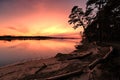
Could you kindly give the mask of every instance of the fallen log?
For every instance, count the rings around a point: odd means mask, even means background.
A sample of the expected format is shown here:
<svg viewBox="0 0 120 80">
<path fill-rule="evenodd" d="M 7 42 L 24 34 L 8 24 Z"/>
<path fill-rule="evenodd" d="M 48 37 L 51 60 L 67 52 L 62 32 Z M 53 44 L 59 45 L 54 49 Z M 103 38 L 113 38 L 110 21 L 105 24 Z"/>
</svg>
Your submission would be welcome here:
<svg viewBox="0 0 120 80">
<path fill-rule="evenodd" d="M 44 63 L 43 64 L 35 73 L 36 74 L 48 66 Z"/>
<path fill-rule="evenodd" d="M 81 70 L 78 70 L 64 74 L 59 75 L 47 78 L 46 80 L 59 80 L 60 79 L 61 80 L 65 78 L 67 78 L 71 76 L 73 76 L 79 74 L 79 75 L 83 73 L 83 69 L 79 69 Z"/>
<path fill-rule="evenodd" d="M 88 66 L 89 69 L 91 70 L 97 65 L 101 63 L 108 58 L 108 56 L 112 53 L 113 49 L 114 48 L 110 46 L 109 48 L 111 49 L 109 51 L 104 57 L 97 59 L 90 64 Z"/>
<path fill-rule="evenodd" d="M 110 45 L 110 50 L 109 51 L 103 58 L 103 59 L 107 59 L 110 54 L 112 53 L 113 49 L 112 45 L 111 47 Z"/>
<path fill-rule="evenodd" d="M 95 66 L 103 61 L 103 60 L 104 59 L 101 58 L 97 59 L 90 64 L 88 66 L 91 71 Z"/>
<path fill-rule="evenodd" d="M 68 58 L 67 60 L 80 59 L 84 58 L 88 56 L 92 55 L 92 52 L 82 55 L 79 55 Z"/>
<path fill-rule="evenodd" d="M 54 57 L 56 58 L 60 61 L 67 60 L 80 59 L 84 58 L 88 56 L 92 55 L 92 52 L 90 52 L 88 53 L 80 55 L 82 54 L 65 54 L 59 53 Z"/>
<path fill-rule="evenodd" d="M 17 71 L 12 71 L 5 74 L 1 75 L 0 74 L 0 78 L 4 77 L 5 76 L 16 72 Z"/>
</svg>

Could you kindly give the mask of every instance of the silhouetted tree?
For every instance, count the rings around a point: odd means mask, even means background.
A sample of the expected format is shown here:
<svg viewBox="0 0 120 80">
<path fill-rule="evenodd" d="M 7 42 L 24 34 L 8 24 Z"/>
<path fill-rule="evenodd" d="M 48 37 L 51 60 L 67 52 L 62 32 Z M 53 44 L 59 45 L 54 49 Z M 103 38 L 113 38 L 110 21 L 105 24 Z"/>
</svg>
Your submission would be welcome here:
<svg viewBox="0 0 120 80">
<path fill-rule="evenodd" d="M 86 20 L 84 18 L 84 13 L 81 7 L 80 9 L 78 6 L 74 6 L 71 11 L 71 14 L 69 16 L 70 20 L 69 21 L 68 20 L 69 24 L 74 24 L 73 28 L 75 29 L 79 27 L 80 26 L 82 26 L 85 30 L 85 22 Z"/>
<path fill-rule="evenodd" d="M 75 29 L 79 27 L 79 26 L 83 26 L 84 30 L 84 33 L 88 40 L 91 41 L 97 40 L 98 41 L 113 40 L 118 39 L 119 41 L 120 37 L 118 34 L 120 33 L 120 26 L 119 28 L 120 24 L 120 1 L 118 0 L 88 0 L 86 4 L 86 10 L 87 11 L 83 12 L 82 9 L 77 6 L 74 6 L 69 17 L 71 19 L 68 21 L 70 24 L 74 24 L 74 26 L 73 26 Z"/>
</svg>

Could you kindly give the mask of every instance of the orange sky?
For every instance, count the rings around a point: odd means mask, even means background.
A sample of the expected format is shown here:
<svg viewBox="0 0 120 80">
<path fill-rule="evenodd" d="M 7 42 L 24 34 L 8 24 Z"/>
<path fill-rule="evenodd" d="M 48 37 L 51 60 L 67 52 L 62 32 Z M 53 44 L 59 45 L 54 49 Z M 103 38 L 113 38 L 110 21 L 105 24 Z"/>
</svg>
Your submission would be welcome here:
<svg viewBox="0 0 120 80">
<path fill-rule="evenodd" d="M 85 8 L 85 0 L 0 0 L 0 35 L 21 35 L 40 36 L 46 36 L 50 35 L 55 36 L 72 36 L 74 37 L 79 36 L 79 31 L 83 28 L 80 28 L 76 30 L 73 29 L 72 26 L 67 23 L 68 19 L 68 15 L 70 14 L 71 9 L 74 5 L 78 5 L 83 8 Z"/>
</svg>

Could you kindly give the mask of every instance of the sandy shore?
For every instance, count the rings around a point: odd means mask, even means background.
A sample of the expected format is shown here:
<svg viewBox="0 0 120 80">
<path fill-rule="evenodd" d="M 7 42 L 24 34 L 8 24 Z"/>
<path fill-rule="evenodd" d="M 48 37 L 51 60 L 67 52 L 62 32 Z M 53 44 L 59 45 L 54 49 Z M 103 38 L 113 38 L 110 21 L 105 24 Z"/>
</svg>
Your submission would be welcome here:
<svg viewBox="0 0 120 80">
<path fill-rule="evenodd" d="M 81 70 L 82 74 L 75 74 L 75 75 L 64 78 L 66 80 L 87 80 L 91 78 L 91 74 L 94 73 L 95 73 L 96 76 L 94 77 L 98 80 L 101 80 L 100 76 L 102 75 L 101 73 L 102 69 L 100 69 L 100 64 L 95 67 L 94 69 L 90 70 L 88 67 L 92 62 L 101 57 L 105 56 L 106 52 L 110 51 L 109 50 L 109 47 L 103 47 L 91 44 L 92 45 L 87 46 L 87 48 L 76 50 L 74 51 L 70 54 L 64 54 L 60 53 L 55 56 L 55 57 L 47 59 L 34 60 L 18 63 L 11 65 L 0 67 L 0 80 L 53 80 L 49 78 L 60 75 L 65 74 L 76 71 Z M 104 63 L 103 66 L 105 65 Z M 56 80 L 58 80 L 57 78 Z M 103 78 L 102 80 L 104 80 Z M 85 56 L 86 55 L 88 56 Z M 92 76 L 93 78 L 93 75 Z"/>
</svg>

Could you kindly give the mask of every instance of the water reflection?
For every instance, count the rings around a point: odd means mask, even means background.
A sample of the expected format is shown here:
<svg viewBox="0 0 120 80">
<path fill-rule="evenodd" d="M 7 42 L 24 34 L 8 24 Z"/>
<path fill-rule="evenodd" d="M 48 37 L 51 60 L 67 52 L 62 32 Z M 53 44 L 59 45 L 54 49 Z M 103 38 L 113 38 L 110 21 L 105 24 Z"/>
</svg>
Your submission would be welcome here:
<svg viewBox="0 0 120 80">
<path fill-rule="evenodd" d="M 75 39 L 67 40 L 69 39 L 65 40 L 66 39 L 62 40 L 61 39 L 59 40 L 17 40 L 9 42 L 7 41 L 0 41 L 0 66 L 12 63 L 21 61 L 26 60 L 45 58 L 53 57 L 54 56 L 59 52 L 64 53 L 68 53 L 74 50 L 76 48 L 74 47 L 79 41 L 79 39 Z"/>
</svg>

